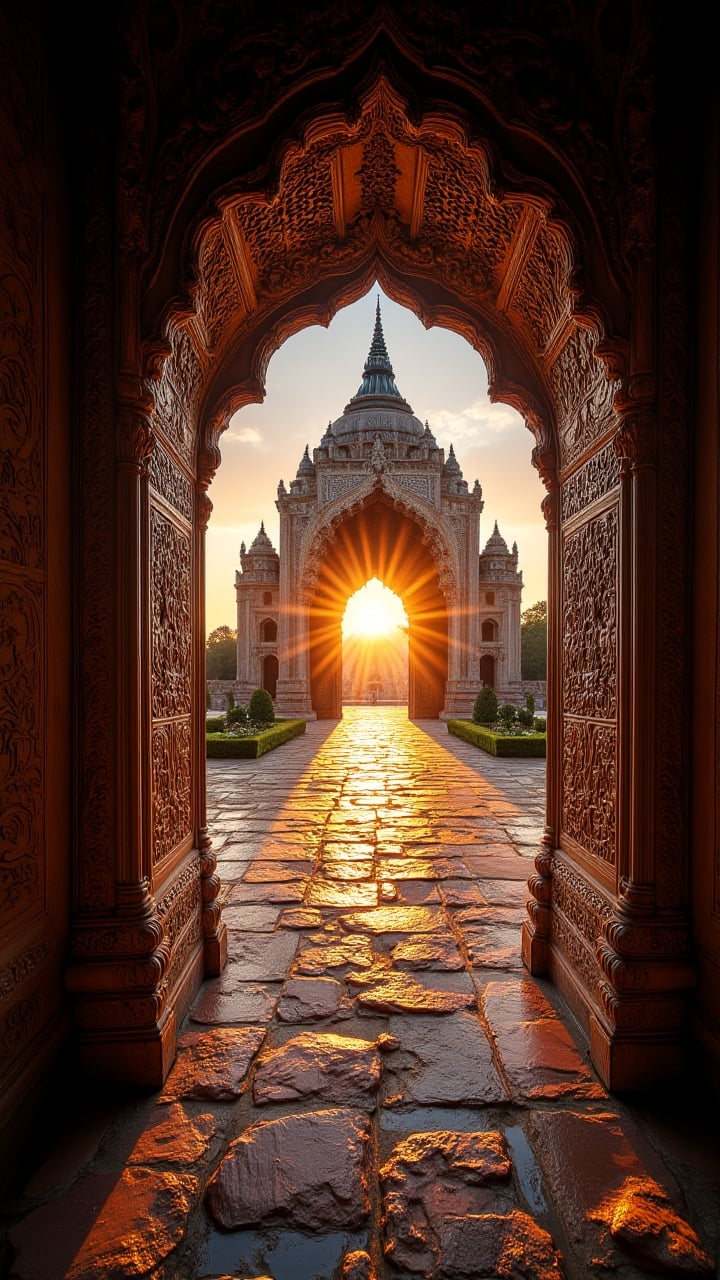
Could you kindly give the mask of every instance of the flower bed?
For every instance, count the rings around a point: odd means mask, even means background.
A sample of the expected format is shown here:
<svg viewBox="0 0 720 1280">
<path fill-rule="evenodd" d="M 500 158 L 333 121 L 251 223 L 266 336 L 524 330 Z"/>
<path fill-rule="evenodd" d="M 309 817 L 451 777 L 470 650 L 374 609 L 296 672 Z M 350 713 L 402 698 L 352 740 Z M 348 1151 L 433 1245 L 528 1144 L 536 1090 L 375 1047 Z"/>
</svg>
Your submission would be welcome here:
<svg viewBox="0 0 720 1280">
<path fill-rule="evenodd" d="M 546 758 L 546 733 L 535 732 L 520 734 L 498 733 L 491 729 L 477 724 L 470 720 L 452 719 L 447 722 L 448 731 L 461 739 L 481 748 L 493 756 L 521 758 L 525 757 Z"/>
<path fill-rule="evenodd" d="M 277 720 L 266 728 L 251 734 L 243 733 L 206 733 L 206 742 L 207 758 L 256 758 L 292 739 L 301 735 L 306 731 L 306 721 L 302 719 Z"/>
</svg>

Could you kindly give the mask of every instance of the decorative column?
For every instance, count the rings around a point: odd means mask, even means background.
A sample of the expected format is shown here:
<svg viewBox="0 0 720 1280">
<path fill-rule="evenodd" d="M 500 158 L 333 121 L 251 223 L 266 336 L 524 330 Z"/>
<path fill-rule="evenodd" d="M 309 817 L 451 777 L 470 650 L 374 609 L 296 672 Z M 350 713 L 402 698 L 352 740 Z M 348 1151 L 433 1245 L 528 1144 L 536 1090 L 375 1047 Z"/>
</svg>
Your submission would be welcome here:
<svg viewBox="0 0 720 1280">
<path fill-rule="evenodd" d="M 198 829 L 196 842 L 201 866 L 201 882 L 202 924 L 204 939 L 204 977 L 218 976 L 227 961 L 227 928 L 222 920 L 219 900 L 220 880 L 216 873 L 217 860 L 207 826 L 206 745 L 206 717 L 205 700 L 206 678 L 206 645 L 199 642 L 195 647 L 194 675 L 195 695 L 193 700 L 196 710 L 195 721 L 194 780 Z M 193 629 L 196 637 L 205 637 L 205 575 L 206 535 L 212 507 L 207 491 L 220 460 L 219 450 L 207 448 L 200 453 L 193 542 L 195 596 L 193 604 Z"/>
<path fill-rule="evenodd" d="M 658 781 L 656 763 L 657 580 L 660 552 L 657 536 L 657 423 L 652 405 L 630 399 L 615 403 L 622 423 L 615 437 L 615 450 L 621 461 L 621 503 L 622 561 L 628 581 L 622 583 L 622 644 L 630 648 L 621 665 L 629 675 L 620 690 L 630 719 L 620 745 L 620 806 L 626 838 L 618 843 L 618 896 L 598 946 L 602 1009 L 590 1012 L 590 1039 L 592 1060 L 609 1087 L 620 1091 L 677 1073 L 683 1066 L 687 994 L 696 981 L 689 953 L 688 925 L 684 913 L 660 911 L 656 893 L 656 809 Z"/>
<path fill-rule="evenodd" d="M 276 693 L 276 710 L 278 715 L 315 720 L 315 714 L 312 708 L 309 672 L 309 636 L 307 603 L 300 592 L 301 568 L 298 562 L 299 549 L 295 517 L 289 509 L 290 500 L 279 486 L 277 506 L 280 516 L 280 546 L 283 550 L 280 559 L 278 647 L 279 669 Z"/>
<path fill-rule="evenodd" d="M 117 417 L 115 570 L 116 704 L 117 859 L 114 907 L 83 908 L 75 912 L 70 961 L 66 973 L 67 987 L 74 999 L 77 1052 L 82 1066 L 142 1086 L 160 1086 L 175 1054 L 176 1028 L 174 1012 L 169 1008 L 166 978 L 170 950 L 150 887 L 148 741 L 148 633 L 142 606 L 147 594 L 147 470 L 155 441 L 149 425 L 153 402 L 129 377 L 122 385 Z"/>
<path fill-rule="evenodd" d="M 547 974 L 550 968 L 549 952 L 552 914 L 552 875 L 553 851 L 557 848 L 560 828 L 562 772 L 562 710 L 561 687 L 562 658 L 560 490 L 554 465 L 547 456 L 536 451 L 533 460 L 547 489 L 542 508 L 548 535 L 548 613 L 546 747 L 546 820 L 540 850 L 535 859 L 535 874 L 529 877 L 528 886 L 531 896 L 526 905 L 528 914 L 522 928 L 522 961 L 531 973 L 537 976 Z"/>
</svg>

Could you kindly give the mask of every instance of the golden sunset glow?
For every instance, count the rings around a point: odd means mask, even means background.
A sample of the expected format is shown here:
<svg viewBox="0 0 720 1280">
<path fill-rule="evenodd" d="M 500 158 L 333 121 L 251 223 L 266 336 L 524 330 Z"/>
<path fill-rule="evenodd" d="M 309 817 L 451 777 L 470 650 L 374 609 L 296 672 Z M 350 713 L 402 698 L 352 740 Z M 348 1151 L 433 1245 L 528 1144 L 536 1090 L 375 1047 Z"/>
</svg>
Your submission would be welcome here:
<svg viewBox="0 0 720 1280">
<path fill-rule="evenodd" d="M 373 578 L 354 594 L 348 601 L 342 624 L 342 637 L 355 636 L 376 637 L 389 635 L 399 627 L 406 628 L 408 624 L 408 618 L 400 598 L 380 582 L 377 578 Z"/>
</svg>

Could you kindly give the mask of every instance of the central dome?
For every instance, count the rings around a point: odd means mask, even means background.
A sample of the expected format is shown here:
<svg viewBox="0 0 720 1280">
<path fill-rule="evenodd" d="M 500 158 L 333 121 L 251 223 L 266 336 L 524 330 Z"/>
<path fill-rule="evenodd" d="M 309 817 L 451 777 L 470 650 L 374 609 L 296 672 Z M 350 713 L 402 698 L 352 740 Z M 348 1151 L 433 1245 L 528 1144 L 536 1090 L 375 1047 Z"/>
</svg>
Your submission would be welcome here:
<svg viewBox="0 0 720 1280">
<path fill-rule="evenodd" d="M 424 427 L 398 389 L 386 346 L 381 323 L 380 304 L 378 299 L 374 332 L 361 383 L 355 395 L 345 407 L 343 414 L 330 425 L 327 433 L 342 443 L 372 441 L 378 437 L 385 442 L 417 442 L 424 436 Z"/>
</svg>

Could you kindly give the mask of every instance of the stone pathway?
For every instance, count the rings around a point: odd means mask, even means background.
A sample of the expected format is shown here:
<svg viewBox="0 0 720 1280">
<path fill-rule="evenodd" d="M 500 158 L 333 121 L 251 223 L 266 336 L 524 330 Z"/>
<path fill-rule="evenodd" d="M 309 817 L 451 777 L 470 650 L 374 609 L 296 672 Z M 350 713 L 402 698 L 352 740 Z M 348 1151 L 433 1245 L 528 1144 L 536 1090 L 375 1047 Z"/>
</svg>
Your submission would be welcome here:
<svg viewBox="0 0 720 1280">
<path fill-rule="evenodd" d="M 583 1280 L 587 1277 L 714 1276 L 718 1245 L 720 1178 L 717 1144 L 682 1120 L 679 1126 L 608 1097 L 589 1064 L 583 1040 L 552 985 L 529 978 L 519 959 L 520 924 L 544 813 L 544 761 L 498 761 L 450 736 L 441 722 L 409 723 L 404 708 L 348 708 L 341 722 L 310 724 L 304 737 L 257 761 L 209 761 L 208 811 L 222 878 L 230 957 L 222 976 L 203 985 L 183 1025 L 176 1061 L 162 1091 L 130 1102 L 83 1098 L 79 1116 L 6 1212 L 3 1280 L 89 1280 L 271 1277 L 275 1280 L 456 1280 L 477 1277 Z"/>
</svg>

